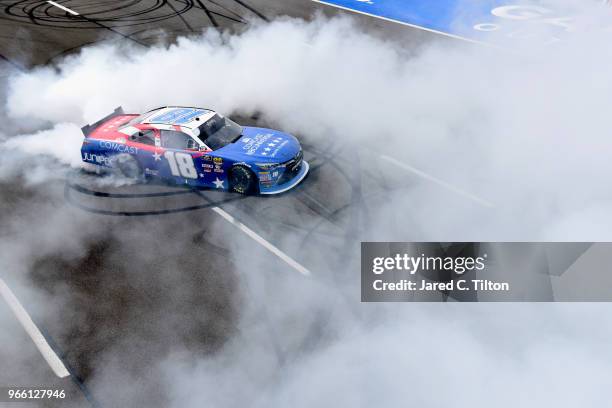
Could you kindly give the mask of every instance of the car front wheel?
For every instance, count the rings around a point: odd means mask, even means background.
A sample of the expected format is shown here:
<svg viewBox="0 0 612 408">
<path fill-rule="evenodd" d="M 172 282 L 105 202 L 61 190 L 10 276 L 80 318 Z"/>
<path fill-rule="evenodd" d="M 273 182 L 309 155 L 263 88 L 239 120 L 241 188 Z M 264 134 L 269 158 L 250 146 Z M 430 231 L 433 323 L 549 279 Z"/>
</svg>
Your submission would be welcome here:
<svg viewBox="0 0 612 408">
<path fill-rule="evenodd" d="M 230 186 L 233 191 L 243 194 L 256 194 L 258 191 L 257 181 L 256 177 L 251 170 L 244 166 L 238 165 L 231 168 L 230 179 Z"/>
</svg>

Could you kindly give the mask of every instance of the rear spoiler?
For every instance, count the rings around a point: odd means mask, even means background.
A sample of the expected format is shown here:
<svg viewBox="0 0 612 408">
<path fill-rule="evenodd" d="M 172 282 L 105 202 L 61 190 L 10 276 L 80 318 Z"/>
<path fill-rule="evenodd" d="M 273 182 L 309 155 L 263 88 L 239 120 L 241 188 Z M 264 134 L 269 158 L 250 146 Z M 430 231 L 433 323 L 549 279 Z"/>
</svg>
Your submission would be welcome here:
<svg viewBox="0 0 612 408">
<path fill-rule="evenodd" d="M 81 129 L 85 137 L 88 137 L 92 132 L 94 130 L 102 124 L 107 121 L 115 117 L 122 115 L 124 115 L 124 112 L 121 106 L 115 109 L 114 112 L 108 115 L 102 119 L 98 121 L 93 124 L 84 126 Z"/>
</svg>

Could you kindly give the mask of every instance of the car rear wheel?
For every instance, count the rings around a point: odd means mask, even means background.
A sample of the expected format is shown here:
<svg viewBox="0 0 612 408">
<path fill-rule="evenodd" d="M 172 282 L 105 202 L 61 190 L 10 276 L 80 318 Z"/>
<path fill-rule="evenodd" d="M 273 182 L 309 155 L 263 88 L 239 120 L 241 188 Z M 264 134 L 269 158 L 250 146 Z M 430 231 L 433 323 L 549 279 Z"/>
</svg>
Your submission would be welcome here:
<svg viewBox="0 0 612 408">
<path fill-rule="evenodd" d="M 258 192 L 257 183 L 257 179 L 251 170 L 244 166 L 238 165 L 231 168 L 230 179 L 230 186 L 233 191 L 243 194 L 254 194 Z"/>
<path fill-rule="evenodd" d="M 141 180 L 143 177 L 143 172 L 138 162 L 132 155 L 125 154 L 121 154 L 114 157 L 113 162 L 113 167 L 118 171 L 120 175 L 126 178 L 134 180 Z"/>
</svg>

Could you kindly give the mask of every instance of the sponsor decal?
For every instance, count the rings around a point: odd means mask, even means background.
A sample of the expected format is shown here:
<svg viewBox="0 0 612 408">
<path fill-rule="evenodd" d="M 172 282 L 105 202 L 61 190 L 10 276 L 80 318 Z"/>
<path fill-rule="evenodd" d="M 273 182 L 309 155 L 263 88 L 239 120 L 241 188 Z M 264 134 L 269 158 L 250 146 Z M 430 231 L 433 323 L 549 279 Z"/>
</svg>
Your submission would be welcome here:
<svg viewBox="0 0 612 408">
<path fill-rule="evenodd" d="M 83 153 L 83 161 L 91 163 L 100 165 L 111 166 L 110 158 L 102 155 L 99 155 L 91 153 Z"/>
<path fill-rule="evenodd" d="M 223 163 L 223 159 L 219 157 L 214 157 L 213 160 L 216 165 L 219 165 Z"/>
<path fill-rule="evenodd" d="M 160 175 L 158 170 L 148 169 L 150 168 L 145 168 L 145 174 L 156 176 Z"/>
<path fill-rule="evenodd" d="M 259 179 L 262 184 L 271 184 L 279 175 L 279 170 L 275 170 L 271 172 L 259 172 Z"/>
<path fill-rule="evenodd" d="M 99 144 L 100 147 L 106 149 L 116 151 L 123 153 L 136 154 L 138 153 L 138 148 L 137 148 L 133 146 L 128 146 L 124 144 L 116 142 L 117 141 L 100 141 Z"/>
<path fill-rule="evenodd" d="M 282 141 L 282 138 L 278 137 L 274 139 L 269 141 L 262 150 L 264 150 L 260 153 L 264 156 L 275 157 L 282 148 L 289 142 L 288 140 Z"/>
<path fill-rule="evenodd" d="M 252 155 L 256 153 L 261 146 L 274 136 L 272 134 L 259 134 L 252 138 L 245 138 L 241 139 L 244 143 L 243 148 L 246 152 L 247 155 Z"/>
<path fill-rule="evenodd" d="M 205 155 L 201 157 L 204 159 L 202 160 L 207 161 L 212 161 L 213 157 L 212 159 L 212 156 L 209 156 Z"/>
<path fill-rule="evenodd" d="M 270 156 L 273 157 L 275 157 L 277 154 L 288 142 L 289 141 L 285 140 L 274 150 Z"/>
<path fill-rule="evenodd" d="M 210 169 L 214 168 L 214 165 L 213 164 L 203 163 L 202 162 L 202 167 L 206 169 Z"/>
</svg>

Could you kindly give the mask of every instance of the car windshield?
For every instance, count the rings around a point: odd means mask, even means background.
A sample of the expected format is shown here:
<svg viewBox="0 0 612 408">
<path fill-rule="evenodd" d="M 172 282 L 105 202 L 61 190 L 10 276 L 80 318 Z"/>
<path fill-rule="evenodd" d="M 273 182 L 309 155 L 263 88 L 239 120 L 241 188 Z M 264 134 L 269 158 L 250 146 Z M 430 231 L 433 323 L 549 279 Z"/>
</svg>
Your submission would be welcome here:
<svg viewBox="0 0 612 408">
<path fill-rule="evenodd" d="M 242 135 L 242 127 L 233 121 L 218 114 L 215 114 L 214 116 L 199 127 L 200 134 L 199 132 L 198 138 L 214 151 L 236 141 Z"/>
</svg>

